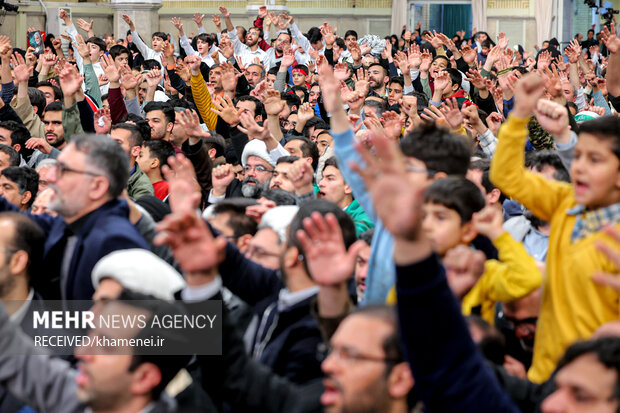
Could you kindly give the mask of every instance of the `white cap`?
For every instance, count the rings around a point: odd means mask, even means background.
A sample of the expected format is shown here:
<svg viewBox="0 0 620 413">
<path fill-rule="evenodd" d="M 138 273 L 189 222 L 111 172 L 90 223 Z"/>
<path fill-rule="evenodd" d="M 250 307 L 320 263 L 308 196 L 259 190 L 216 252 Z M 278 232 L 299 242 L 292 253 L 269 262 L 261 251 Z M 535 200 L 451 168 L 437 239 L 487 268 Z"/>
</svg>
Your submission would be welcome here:
<svg viewBox="0 0 620 413">
<path fill-rule="evenodd" d="M 280 206 L 270 209 L 262 216 L 259 229 L 269 228 L 275 231 L 282 242 L 287 241 L 287 233 L 288 228 L 299 209 L 298 206 L 287 205 L 285 206 Z"/>
<path fill-rule="evenodd" d="M 246 144 L 243 150 L 241 162 L 243 167 L 245 167 L 249 156 L 256 156 L 268 162 L 271 166 L 275 167 L 275 163 L 269 154 L 266 145 L 263 141 L 257 139 L 253 139 Z"/>
</svg>

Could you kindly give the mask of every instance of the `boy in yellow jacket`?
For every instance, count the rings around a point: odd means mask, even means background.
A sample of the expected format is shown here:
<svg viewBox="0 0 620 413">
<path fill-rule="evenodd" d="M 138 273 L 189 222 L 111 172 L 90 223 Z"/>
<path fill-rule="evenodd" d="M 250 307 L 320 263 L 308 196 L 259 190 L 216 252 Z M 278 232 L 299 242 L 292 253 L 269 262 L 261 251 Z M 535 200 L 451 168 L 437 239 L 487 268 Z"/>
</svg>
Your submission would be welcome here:
<svg viewBox="0 0 620 413">
<path fill-rule="evenodd" d="M 551 223 L 545 282 L 534 348 L 533 364 L 528 373 L 529 380 L 541 382 L 547 379 L 568 346 L 577 340 L 589 338 L 598 327 L 605 323 L 619 318 L 620 295 L 611 289 L 595 284 L 591 279 L 593 272 L 615 272 L 613 264 L 595 248 L 595 243 L 605 237 L 600 230 L 607 225 L 617 225 L 620 220 L 620 118 L 609 116 L 582 123 L 570 171 L 572 184 L 549 181 L 524 169 L 524 148 L 528 132 L 527 123 L 534 113 L 541 124 L 560 133 L 570 131 L 564 108 L 553 107 L 540 100 L 544 92 L 543 80 L 536 74 L 530 74 L 521 79 L 515 87 L 514 108 L 499 132 L 497 149 L 491 165 L 490 174 L 491 180 L 502 192 L 518 201 L 540 218 Z"/>
</svg>

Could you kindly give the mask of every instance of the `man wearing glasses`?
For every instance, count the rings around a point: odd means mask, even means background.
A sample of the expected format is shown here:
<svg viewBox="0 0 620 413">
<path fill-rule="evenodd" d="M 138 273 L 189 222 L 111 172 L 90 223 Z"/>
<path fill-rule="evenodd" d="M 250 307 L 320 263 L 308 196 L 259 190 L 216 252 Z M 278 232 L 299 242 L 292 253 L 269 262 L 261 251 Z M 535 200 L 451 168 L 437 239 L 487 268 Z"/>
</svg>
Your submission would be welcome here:
<svg viewBox="0 0 620 413">
<path fill-rule="evenodd" d="M 46 237 L 43 264 L 46 274 L 33 274 L 33 286 L 45 299 L 90 299 L 94 291 L 90 277 L 91 270 L 100 258 L 115 250 L 133 248 L 149 248 L 145 242 L 128 219 L 129 210 L 126 202 L 118 199 L 127 184 L 129 167 L 127 156 L 116 142 L 104 136 L 83 134 L 74 136 L 71 142 L 58 157 L 58 166 L 48 174 L 49 186 L 53 191 L 48 207 L 59 214 L 58 218 L 47 215 L 28 215 L 44 230 Z M 18 211 L 5 199 L 0 196 L 0 211 Z"/>
</svg>

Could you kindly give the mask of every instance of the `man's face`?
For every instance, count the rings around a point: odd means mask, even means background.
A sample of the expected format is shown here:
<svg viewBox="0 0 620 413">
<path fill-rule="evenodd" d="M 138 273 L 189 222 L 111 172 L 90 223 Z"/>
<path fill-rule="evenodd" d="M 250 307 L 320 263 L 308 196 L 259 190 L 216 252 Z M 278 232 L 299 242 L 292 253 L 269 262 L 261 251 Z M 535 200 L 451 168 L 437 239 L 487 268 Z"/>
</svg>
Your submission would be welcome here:
<svg viewBox="0 0 620 413">
<path fill-rule="evenodd" d="M 47 166 L 42 168 L 39 168 L 35 171 L 38 173 L 39 177 L 39 182 L 38 191 L 39 193 L 46 189 L 48 187 L 49 183 L 49 176 L 53 174 L 54 173 L 53 169 L 56 168 L 51 166 Z"/>
<path fill-rule="evenodd" d="M 0 175 L 0 196 L 4 197 L 8 202 L 18 207 L 23 211 L 27 210 L 27 204 L 30 199 L 31 195 L 30 191 L 25 191 L 24 194 L 20 194 L 19 189 L 17 184 L 4 176 Z"/>
<path fill-rule="evenodd" d="M 266 77 L 266 83 L 267 89 L 272 89 L 274 88 L 274 84 L 276 79 L 276 75 L 274 74 L 267 74 Z"/>
<path fill-rule="evenodd" d="M 238 101 L 236 104 L 236 109 L 242 111 L 239 113 L 243 113 L 246 112 L 250 114 L 254 117 L 256 118 L 257 114 L 256 113 L 256 103 L 252 101 L 248 100 L 243 100 L 245 101 Z"/>
<path fill-rule="evenodd" d="M 246 37 L 245 42 L 248 47 L 251 47 L 257 44 L 259 40 L 259 33 L 256 29 L 251 29 L 246 33 Z"/>
<path fill-rule="evenodd" d="M 280 189 L 291 193 L 295 193 L 295 188 L 293 182 L 288 178 L 287 173 L 293 164 L 282 162 L 276 166 L 275 171 L 272 178 L 270 182 L 269 189 Z"/>
<path fill-rule="evenodd" d="M 378 66 L 372 66 L 368 71 L 368 76 L 370 87 L 373 89 L 380 89 L 385 86 L 387 79 L 384 69 Z"/>
<path fill-rule="evenodd" d="M 49 210 L 48 205 L 50 201 L 51 197 L 54 191 L 50 189 L 46 189 L 38 193 L 33 204 L 31 209 L 31 213 L 35 215 L 40 215 L 46 213 L 50 215 L 54 216 L 57 214 L 53 211 Z"/>
<path fill-rule="evenodd" d="M 312 86 L 309 92 L 309 101 L 312 105 L 316 104 L 320 96 L 320 86 L 316 85 Z"/>
<path fill-rule="evenodd" d="M 569 83 L 562 83 L 562 89 L 565 97 L 568 102 L 574 102 L 575 98 L 574 87 Z"/>
<path fill-rule="evenodd" d="M 587 39 L 589 40 L 593 40 L 594 36 L 594 32 L 590 31 L 588 31 L 587 35 Z"/>
<path fill-rule="evenodd" d="M 237 31 L 237 34 L 239 41 L 243 43 L 245 41 L 244 36 L 246 35 L 245 30 L 243 27 L 244 26 L 238 26 L 236 27 Z"/>
<path fill-rule="evenodd" d="M 324 382 L 325 390 L 320 399 L 327 413 L 354 412 L 384 412 L 389 411 L 390 399 L 386 374 L 385 352 L 383 348 L 383 343 L 393 332 L 393 327 L 381 320 L 360 315 L 350 315 L 343 320 L 330 340 L 334 351 L 322 362 L 322 369 L 326 376 Z M 368 358 L 361 360 L 359 356 Z"/>
<path fill-rule="evenodd" d="M 318 197 L 321 198 L 326 199 L 336 204 L 342 208 L 346 207 L 348 205 L 341 205 L 345 202 L 347 195 L 351 195 L 351 190 L 349 186 L 345 184 L 344 180 L 338 168 L 330 165 L 324 168 L 322 178 L 318 185 L 319 189 Z"/>
<path fill-rule="evenodd" d="M 154 36 L 152 39 L 152 48 L 155 52 L 159 52 L 162 51 L 163 46 L 165 39 L 160 38 L 162 37 Z"/>
<path fill-rule="evenodd" d="M 291 113 L 286 120 L 282 122 L 283 129 L 288 132 L 289 132 L 295 128 L 297 123 L 298 115 L 295 113 Z"/>
<path fill-rule="evenodd" d="M 0 127 L 0 144 L 2 144 L 13 147 L 12 146 L 12 139 L 11 137 L 13 132 L 5 128 Z"/>
<path fill-rule="evenodd" d="M 220 89 L 222 88 L 221 77 L 222 73 L 222 69 L 218 67 L 216 67 L 209 72 L 209 81 L 215 84 L 215 88 L 219 90 Z"/>
<path fill-rule="evenodd" d="M 15 226 L 12 221 L 5 219 L 0 219 L 0 298 L 4 298 L 13 291 L 16 285 L 15 279 L 11 273 L 9 264 L 10 262 L 10 255 L 8 250 L 10 250 L 12 241 L 15 237 Z"/>
<path fill-rule="evenodd" d="M 43 116 L 43 120 L 45 135 L 47 142 L 54 147 L 58 148 L 65 144 L 64 135 L 64 131 L 62 121 L 62 111 L 46 111 Z"/>
<path fill-rule="evenodd" d="M 559 370 L 554 378 L 556 390 L 545 399 L 541 406 L 542 413 L 566 412 L 571 413 L 614 413 L 618 411 L 619 402 L 615 390 L 619 378 L 617 374 L 612 368 L 608 368 L 599 361 L 595 354 L 587 353 L 577 358 Z"/>
<path fill-rule="evenodd" d="M 130 141 L 131 131 L 124 129 L 115 129 L 110 132 L 110 137 L 120 145 L 123 150 L 128 156 L 131 160 L 135 160 L 136 156 L 135 152 L 134 147 L 131 147 Z"/>
<path fill-rule="evenodd" d="M 52 87 L 48 86 L 40 86 L 36 88 L 41 91 L 44 95 L 46 100 L 46 106 L 54 101 L 54 92 Z"/>
<path fill-rule="evenodd" d="M 102 54 L 103 54 L 100 48 L 100 47 L 93 43 L 87 43 L 88 48 L 89 52 L 89 56 L 92 62 L 98 62 Z"/>
<path fill-rule="evenodd" d="M 620 198 L 620 162 L 613 152 L 609 140 L 602 140 L 588 133 L 580 133 L 575 150 L 570 172 L 577 203 L 584 205 L 589 208 L 599 208 L 617 203 Z"/>
<path fill-rule="evenodd" d="M 280 243 L 279 237 L 275 231 L 270 228 L 263 228 L 258 230 L 254 237 L 249 242 L 248 248 L 245 254 L 247 258 L 259 264 L 264 267 L 272 269 L 280 269 L 280 257 L 284 250 L 284 244 Z"/>
<path fill-rule="evenodd" d="M 398 83 L 394 82 L 389 84 L 388 99 L 388 103 L 390 106 L 398 104 L 398 102 L 402 99 L 403 95 L 403 87 Z"/>
<path fill-rule="evenodd" d="M 262 73 L 262 68 L 259 66 L 255 65 L 251 65 L 249 66 L 248 66 L 245 72 L 245 76 L 249 84 L 253 87 L 254 87 L 263 79 L 261 75 Z"/>
<path fill-rule="evenodd" d="M 68 145 L 61 153 L 57 159 L 59 163 L 65 167 L 70 167 L 72 171 L 65 170 L 61 176 L 59 168 L 54 168 L 49 176 L 49 186 L 54 192 L 51 197 L 48 207 L 52 210 L 57 212 L 63 218 L 72 220 L 77 218 L 92 208 L 91 190 L 95 176 L 82 172 L 88 172 L 98 175 L 100 173 L 87 163 L 86 155 L 76 149 L 74 145 Z"/>
<path fill-rule="evenodd" d="M 0 172 L 6 168 L 10 166 L 11 166 L 10 161 L 10 156 L 6 153 L 4 152 L 0 152 Z"/>
<path fill-rule="evenodd" d="M 276 38 L 275 44 L 275 48 L 276 50 L 279 54 L 283 53 L 284 48 L 288 48 L 290 46 L 291 40 L 290 36 L 288 34 L 282 33 Z"/>
<path fill-rule="evenodd" d="M 114 61 L 117 67 L 121 67 L 129 64 L 129 55 L 126 53 L 122 53 L 115 57 Z"/>
<path fill-rule="evenodd" d="M 366 286 L 365 281 L 367 276 L 368 268 L 368 263 L 370 256 L 371 246 L 364 242 L 364 246 L 360 250 L 357 257 L 355 267 L 355 278 L 356 290 L 359 303 L 364 295 Z"/>
<path fill-rule="evenodd" d="M 317 143 L 319 134 L 320 134 L 325 131 L 325 129 L 321 129 L 313 128 L 313 130 L 312 131 L 308 131 L 310 132 L 310 136 L 309 138 L 312 142 Z"/>
<path fill-rule="evenodd" d="M 271 165 L 260 157 L 254 156 L 253 155 L 248 157 L 247 163 L 245 167 L 245 179 L 252 178 L 262 185 L 266 183 L 273 175 L 273 169 Z M 257 168 L 259 169 L 264 168 L 264 171 L 258 171 Z M 249 184 L 254 184 L 257 182 L 251 182 L 250 180 Z"/>
<path fill-rule="evenodd" d="M 332 143 L 332 138 L 330 134 L 326 132 L 324 132 L 317 135 L 317 146 L 319 150 L 319 155 L 321 156 L 324 154 L 328 147 L 330 147 Z"/>
<path fill-rule="evenodd" d="M 296 139 L 287 142 L 284 146 L 284 148 L 288 151 L 291 156 L 296 156 L 300 158 L 304 158 L 301 148 L 303 146 L 304 142 L 300 140 Z"/>
<path fill-rule="evenodd" d="M 170 126 L 165 117 L 163 111 L 159 110 L 154 110 L 146 113 L 146 119 L 149 124 L 151 128 L 151 139 L 156 140 L 160 140 L 165 139 L 170 131 Z"/>
</svg>

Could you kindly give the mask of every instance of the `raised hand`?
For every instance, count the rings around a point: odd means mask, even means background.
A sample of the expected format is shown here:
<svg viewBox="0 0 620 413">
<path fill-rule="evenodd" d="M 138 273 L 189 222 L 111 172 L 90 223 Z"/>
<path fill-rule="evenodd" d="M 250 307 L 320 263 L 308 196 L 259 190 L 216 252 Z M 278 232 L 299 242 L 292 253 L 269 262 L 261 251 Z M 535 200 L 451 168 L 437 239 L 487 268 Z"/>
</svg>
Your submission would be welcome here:
<svg viewBox="0 0 620 413">
<path fill-rule="evenodd" d="M 370 87 L 367 74 L 364 68 L 359 68 L 356 75 L 353 76 L 355 90 L 360 92 L 364 94 L 365 97 L 368 93 Z"/>
<path fill-rule="evenodd" d="M 403 124 L 400 115 L 395 112 L 391 111 L 387 111 L 383 113 L 381 123 L 385 132 L 386 136 L 391 139 L 398 141 L 401 137 Z"/>
<path fill-rule="evenodd" d="M 111 126 L 111 120 L 110 109 L 106 108 L 100 108 L 94 115 L 94 123 L 95 133 L 104 135 L 109 133 Z"/>
<path fill-rule="evenodd" d="M 234 180 L 235 175 L 232 168 L 232 164 L 225 164 L 217 167 L 213 169 L 212 174 L 212 178 L 213 196 L 221 196 L 226 193 L 226 189 L 230 183 Z"/>
<path fill-rule="evenodd" d="M 425 40 L 428 42 L 436 49 L 440 48 L 443 44 L 440 35 L 439 37 L 437 33 L 434 29 L 432 35 L 430 32 L 425 36 Z"/>
<path fill-rule="evenodd" d="M 467 246 L 463 245 L 460 245 L 448 251 L 442 261 L 446 271 L 446 276 L 448 284 L 454 295 L 458 298 L 464 297 L 474 286 L 484 272 L 484 266 L 486 258 L 483 252 L 474 250 Z"/>
<path fill-rule="evenodd" d="M 205 17 L 205 15 L 197 12 L 195 13 L 194 14 L 193 19 L 197 26 L 199 28 L 203 26 L 203 20 Z"/>
<path fill-rule="evenodd" d="M 456 130 L 462 126 L 463 122 L 463 117 L 461 112 L 458 106 L 458 101 L 454 98 L 446 100 L 442 105 L 440 109 L 446 120 L 451 129 Z"/>
<path fill-rule="evenodd" d="M 432 55 L 427 52 L 423 52 L 421 56 L 421 63 L 419 67 L 420 72 L 429 72 L 432 61 Z"/>
<path fill-rule="evenodd" d="M 230 92 L 234 92 L 237 86 L 238 78 L 243 75 L 235 69 L 236 68 L 230 63 L 223 63 L 220 67 L 222 68 L 222 72 L 221 79 L 222 87 L 225 91 Z"/>
<path fill-rule="evenodd" d="M 200 72 L 201 60 L 198 56 L 194 55 L 187 55 L 184 61 L 187 65 L 187 66 L 193 75 L 196 76 L 201 73 Z"/>
<path fill-rule="evenodd" d="M 422 54 L 418 45 L 417 44 L 413 44 L 409 50 L 408 63 L 411 69 L 419 69 L 422 63 Z"/>
<path fill-rule="evenodd" d="M 80 90 L 84 77 L 79 74 L 76 69 L 71 66 L 66 66 L 63 70 L 60 75 L 60 86 L 63 91 L 64 95 L 72 96 Z"/>
<path fill-rule="evenodd" d="M 492 206 L 487 206 L 480 211 L 474 214 L 472 218 L 472 222 L 477 232 L 487 237 L 493 241 L 505 232 L 503 225 L 504 222 L 501 210 L 496 209 Z"/>
<path fill-rule="evenodd" d="M 91 19 L 90 23 L 81 18 L 78 18 L 77 21 L 77 26 L 79 27 L 86 32 L 89 33 L 93 30 L 93 27 L 94 21 Z"/>
<path fill-rule="evenodd" d="M 303 219 L 304 230 L 298 230 L 296 235 L 304 252 L 305 261 L 312 279 L 320 286 L 334 286 L 345 282 L 354 273 L 357 256 L 364 244 L 359 240 L 346 250 L 340 226 L 336 217 L 330 212 L 323 217 L 319 212 L 313 212 L 310 217 Z"/>
<path fill-rule="evenodd" d="M 172 25 L 178 30 L 180 36 L 183 36 L 184 34 L 183 28 L 183 24 L 180 18 L 178 17 L 173 17 L 171 20 Z"/>
<path fill-rule="evenodd" d="M 44 154 L 48 154 L 52 152 L 52 147 L 45 138 L 38 138 L 34 137 L 36 138 L 31 138 L 26 141 L 25 146 L 28 150 L 38 150 Z"/>
<path fill-rule="evenodd" d="M 544 85 L 541 77 L 535 73 L 530 73 L 519 80 L 515 86 L 514 95 L 514 107 L 511 115 L 521 118 L 529 118 L 533 113 L 538 101 L 542 96 L 544 92 Z"/>
<path fill-rule="evenodd" d="M 450 74 L 446 71 L 442 71 L 437 74 L 437 75 L 434 80 L 434 84 L 435 90 L 439 90 L 442 91 L 449 85 L 451 81 Z"/>
<path fill-rule="evenodd" d="M 24 57 L 23 57 L 18 53 L 14 53 L 11 59 L 11 64 L 13 68 L 13 75 L 15 79 L 15 83 L 18 84 L 23 82 L 27 82 L 30 77 L 32 73 L 33 68 L 28 66 L 25 61 Z"/>
<path fill-rule="evenodd" d="M 284 109 L 286 105 L 285 101 L 281 99 L 280 91 L 272 90 L 266 90 L 263 98 L 263 102 L 266 114 L 269 116 L 278 116 Z"/>
<path fill-rule="evenodd" d="M 255 139 L 259 140 L 264 141 L 268 140 L 271 136 L 268 126 L 266 122 L 263 126 L 258 125 L 254 117 L 250 113 L 246 112 L 241 112 L 239 115 L 239 120 L 242 126 L 236 126 L 239 130 L 247 135 L 250 140 Z"/>
<path fill-rule="evenodd" d="M 220 5 L 219 10 L 223 17 L 228 18 L 232 15 L 231 14 L 226 7 L 221 6 Z"/>
<path fill-rule="evenodd" d="M 135 26 L 133 21 L 130 16 L 126 15 L 128 14 L 123 14 L 122 17 L 125 22 L 129 25 L 130 29 L 132 32 L 135 31 Z"/>
<path fill-rule="evenodd" d="M 109 55 L 104 54 L 101 58 L 100 62 L 103 70 L 110 83 L 118 83 L 120 79 L 120 73 L 117 67 L 114 62 L 113 58 Z"/>
<path fill-rule="evenodd" d="M 215 107 L 210 110 L 220 117 L 227 123 L 232 126 L 236 126 L 239 122 L 239 111 L 235 107 L 232 101 L 229 96 L 225 95 L 224 94 L 223 98 L 215 99 L 213 103 Z"/>
<path fill-rule="evenodd" d="M 487 79 L 483 78 L 479 71 L 475 69 L 470 69 L 468 73 L 469 77 L 465 78 L 475 87 L 479 90 L 485 90 L 487 89 L 486 80 Z"/>
<path fill-rule="evenodd" d="M 323 23 L 323 25 L 321 28 L 321 34 L 323 35 L 323 39 L 327 47 L 328 46 L 332 46 L 336 40 L 336 36 L 333 32 L 332 27 L 327 23 Z"/>
<path fill-rule="evenodd" d="M 78 34 L 76 37 L 76 42 L 73 42 L 74 47 L 75 47 L 80 55 L 86 62 L 86 63 L 90 63 L 90 52 L 88 46 L 85 42 L 82 36 Z"/>
<path fill-rule="evenodd" d="M 230 40 L 225 40 L 220 42 L 219 46 L 220 52 L 222 55 L 228 59 L 232 58 L 234 54 L 234 48 Z M 219 55 L 218 58 L 219 60 Z"/>
<path fill-rule="evenodd" d="M 548 68 L 551 62 L 551 55 L 548 51 L 544 51 L 539 54 L 538 58 L 537 67 L 539 70 L 543 70 L 546 68 Z"/>
<path fill-rule="evenodd" d="M 215 25 L 218 29 L 218 32 L 221 26 L 221 18 L 217 15 L 213 14 L 215 15 L 212 15 L 212 20 Z"/>
<path fill-rule="evenodd" d="M 550 133 L 554 136 L 560 135 L 563 133 L 569 133 L 570 128 L 569 126 L 568 113 L 566 107 L 558 103 L 548 100 L 541 99 L 537 103 L 534 113 L 541 127 Z"/>
<path fill-rule="evenodd" d="M 507 48 L 509 40 L 504 32 L 500 32 L 498 36 L 498 41 L 497 45 L 503 50 Z"/>
<path fill-rule="evenodd" d="M 297 195 L 301 195 L 313 191 L 312 181 L 313 183 L 313 170 L 311 165 L 304 159 L 298 159 L 292 163 L 288 170 L 287 175 L 293 184 Z"/>
<path fill-rule="evenodd" d="M 148 71 L 150 72 L 146 74 L 146 77 L 147 87 L 152 89 L 156 88 L 159 83 L 161 79 L 161 70 L 157 68 L 155 68 Z"/>
<path fill-rule="evenodd" d="M 294 51 L 292 48 L 288 48 L 283 52 L 283 56 L 281 60 L 281 67 L 283 68 L 287 68 L 293 65 L 295 61 L 295 56 Z"/>
<path fill-rule="evenodd" d="M 55 65 L 58 59 L 56 55 L 52 53 L 47 53 L 49 54 L 44 54 L 40 55 L 40 60 L 43 67 L 45 67 L 49 68 Z"/>
<path fill-rule="evenodd" d="M 350 78 L 350 71 L 348 65 L 347 65 L 343 63 L 337 63 L 334 67 L 334 75 L 338 81 L 344 81 Z"/>
</svg>

